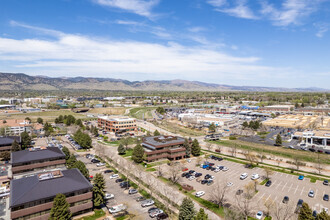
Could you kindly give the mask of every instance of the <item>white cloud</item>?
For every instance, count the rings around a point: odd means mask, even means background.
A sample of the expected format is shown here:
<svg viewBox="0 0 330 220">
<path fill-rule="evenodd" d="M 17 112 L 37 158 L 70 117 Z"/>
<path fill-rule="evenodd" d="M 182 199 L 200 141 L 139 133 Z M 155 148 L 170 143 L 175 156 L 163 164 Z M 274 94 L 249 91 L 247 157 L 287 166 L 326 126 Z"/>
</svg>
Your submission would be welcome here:
<svg viewBox="0 0 330 220">
<path fill-rule="evenodd" d="M 266 1 L 262 2 L 262 8 L 261 13 L 264 15 L 273 22 L 274 25 L 279 26 L 298 25 L 300 24 L 302 19 L 317 11 L 319 4 L 323 2 L 322 0 L 285 0 L 282 4 L 282 8 L 280 9 L 275 8 L 274 5 L 270 4 Z"/>
<path fill-rule="evenodd" d="M 215 0 L 211 0 L 206 2 L 217 8 L 215 10 L 220 12 L 228 14 L 228 15 L 240 18 L 249 19 L 258 19 L 258 18 L 247 5 L 247 1 L 245 0 L 236 0 L 236 2 L 234 6 L 230 7 L 231 6 L 228 7 L 227 1 Z"/>
<path fill-rule="evenodd" d="M 204 27 L 201 27 L 198 26 L 194 27 L 188 28 L 188 31 L 191 32 L 195 33 L 202 32 L 208 30 Z"/>
<path fill-rule="evenodd" d="M 146 25 L 144 23 L 128 20 L 116 20 L 115 22 L 116 24 L 127 25 L 142 26 Z"/>
<path fill-rule="evenodd" d="M 227 54 L 221 51 L 200 46 L 185 46 L 172 42 L 165 44 L 130 41 L 114 40 L 94 38 L 86 36 L 76 35 L 49 30 L 43 33 L 51 34 L 55 39 L 51 40 L 39 39 L 12 39 L 4 37 L 0 38 L 0 59 L 2 63 L 6 63 L 5 70 L 30 73 L 33 72 L 47 74 L 67 75 L 74 76 L 87 74 L 88 76 L 103 77 L 115 77 L 127 79 L 141 80 L 145 79 L 149 76 L 153 79 L 167 79 L 180 78 L 194 80 L 207 80 L 220 82 L 224 78 L 249 80 L 259 77 L 268 78 L 276 76 L 281 78 L 281 75 L 276 75 L 277 72 L 286 72 L 276 68 L 264 66 L 258 64 L 260 58 L 256 57 L 238 57 Z M 30 26 L 24 27 L 36 31 L 40 29 Z"/>
<path fill-rule="evenodd" d="M 329 24 L 325 23 L 315 23 L 314 25 L 317 30 L 316 36 L 320 38 L 322 38 L 327 31 L 328 33 L 329 28 Z"/>
<path fill-rule="evenodd" d="M 100 5 L 108 7 L 117 8 L 124 10 L 143 16 L 150 18 L 154 16 L 155 15 L 151 12 L 153 7 L 157 5 L 158 4 L 160 0 L 94 0 L 94 2 Z"/>
</svg>

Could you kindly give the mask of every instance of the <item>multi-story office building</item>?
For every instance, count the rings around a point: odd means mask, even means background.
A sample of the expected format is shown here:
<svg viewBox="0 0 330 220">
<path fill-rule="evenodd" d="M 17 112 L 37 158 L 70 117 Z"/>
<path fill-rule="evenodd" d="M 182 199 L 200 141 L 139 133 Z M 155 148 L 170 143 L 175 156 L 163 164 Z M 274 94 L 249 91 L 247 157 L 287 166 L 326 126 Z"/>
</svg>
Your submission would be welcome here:
<svg viewBox="0 0 330 220">
<path fill-rule="evenodd" d="M 113 117 L 103 116 L 98 118 L 98 127 L 107 131 L 112 132 L 122 132 L 135 131 L 137 130 L 136 119 L 132 118 L 124 117 L 119 117 L 117 118 Z"/>
<path fill-rule="evenodd" d="M 33 176 L 19 179 L 15 179 L 11 181 L 10 192 L 11 190 L 10 199 L 11 219 L 14 220 L 28 219 L 39 220 L 47 220 L 50 215 L 50 211 L 53 206 L 53 201 L 56 195 L 61 193 L 65 195 L 67 201 L 70 205 L 70 210 L 73 215 L 76 215 L 91 211 L 93 207 L 92 198 L 92 186 L 88 180 L 82 175 L 78 169 L 61 170 L 38 174 Z"/>
<path fill-rule="evenodd" d="M 16 140 L 19 144 L 20 142 L 20 136 L 7 136 L 5 137 L 0 137 L 0 152 L 6 151 L 10 151 L 11 149 L 12 143 Z"/>
<path fill-rule="evenodd" d="M 19 178 L 25 176 L 34 174 L 39 172 L 43 172 L 47 170 L 65 169 L 65 154 L 57 147 L 50 147 L 46 148 L 46 147 L 35 147 L 24 150 L 11 153 L 12 174 L 14 178 Z"/>
<path fill-rule="evenodd" d="M 147 137 L 143 139 L 142 145 L 144 148 L 146 156 L 146 160 L 149 162 L 160 159 L 163 159 L 176 160 L 184 158 L 186 155 L 186 150 L 183 145 L 185 140 L 184 138 L 173 136 L 155 136 L 151 137 Z"/>
</svg>

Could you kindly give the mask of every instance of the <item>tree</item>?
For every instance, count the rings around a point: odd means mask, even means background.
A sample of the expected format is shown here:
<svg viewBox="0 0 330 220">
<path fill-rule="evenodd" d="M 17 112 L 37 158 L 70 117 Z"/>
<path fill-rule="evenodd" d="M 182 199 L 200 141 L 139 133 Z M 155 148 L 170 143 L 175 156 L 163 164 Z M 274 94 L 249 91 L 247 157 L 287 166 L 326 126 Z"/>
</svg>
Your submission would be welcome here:
<svg viewBox="0 0 330 220">
<path fill-rule="evenodd" d="M 214 132 L 212 133 L 216 132 L 216 125 L 213 123 L 212 122 L 209 126 L 209 128 L 208 128 L 210 132 Z"/>
<path fill-rule="evenodd" d="M 119 155 L 124 155 L 126 152 L 126 150 L 122 144 L 119 144 L 117 151 L 118 151 Z"/>
<path fill-rule="evenodd" d="M 82 148 L 87 149 L 91 148 L 92 142 L 91 137 L 87 134 L 83 132 L 79 129 L 73 136 L 73 138 Z"/>
<path fill-rule="evenodd" d="M 51 126 L 47 121 L 44 125 L 45 136 L 48 137 L 54 130 L 52 126 Z"/>
<path fill-rule="evenodd" d="M 1 156 L 2 160 L 7 161 L 9 161 L 11 156 L 10 152 L 6 151 L 0 153 L 0 158 Z"/>
<path fill-rule="evenodd" d="M 154 136 L 159 136 L 160 134 L 161 133 L 157 130 L 154 131 Z"/>
<path fill-rule="evenodd" d="M 132 158 L 135 163 L 139 163 L 143 162 L 144 152 L 144 151 L 143 147 L 139 144 L 138 144 L 133 148 L 132 157 Z"/>
<path fill-rule="evenodd" d="M 322 212 L 321 212 L 317 215 L 316 220 L 330 220 L 330 216 L 326 213 L 324 209 L 323 208 Z"/>
<path fill-rule="evenodd" d="M 303 202 L 305 203 L 303 203 L 298 216 L 298 220 L 312 220 L 316 219 L 312 216 L 312 211 L 307 203 Z"/>
<path fill-rule="evenodd" d="M 70 153 L 67 147 L 64 146 L 62 149 L 62 151 L 65 155 L 65 160 L 68 160 L 70 157 Z"/>
<path fill-rule="evenodd" d="M 66 165 L 70 170 L 76 161 L 77 161 L 76 157 L 72 154 L 72 156 L 71 154 L 69 158 L 66 162 Z"/>
<path fill-rule="evenodd" d="M 86 167 L 86 165 L 81 161 L 79 160 L 74 163 L 73 164 L 71 167 L 71 168 L 75 168 L 79 169 L 79 170 L 86 179 L 90 178 L 89 177 L 89 171 Z"/>
<path fill-rule="evenodd" d="M 169 175 L 169 180 L 174 184 L 178 182 L 181 177 L 181 170 L 180 165 L 171 163 L 169 169 L 168 173 Z"/>
<path fill-rule="evenodd" d="M 197 214 L 194 218 L 194 220 L 208 220 L 208 215 L 206 214 L 204 209 L 202 208 L 200 208 L 199 212 Z"/>
<path fill-rule="evenodd" d="M 23 150 L 31 146 L 31 138 L 27 132 L 25 131 L 21 133 L 21 145 Z"/>
<path fill-rule="evenodd" d="M 195 214 L 195 210 L 194 205 L 191 199 L 186 197 L 183 200 L 181 205 L 179 209 L 179 220 L 190 220 L 194 218 Z"/>
<path fill-rule="evenodd" d="M 160 114 L 164 115 L 163 114 L 165 113 L 165 111 L 163 107 L 157 107 L 156 111 Z"/>
<path fill-rule="evenodd" d="M 278 134 L 275 141 L 275 145 L 277 146 L 281 146 L 282 144 L 282 139 L 280 134 Z"/>
<path fill-rule="evenodd" d="M 81 119 L 77 119 L 75 122 L 75 124 L 81 127 L 83 127 L 83 124 Z"/>
<path fill-rule="evenodd" d="M 13 152 L 22 150 L 20 145 L 19 144 L 15 139 L 14 142 L 13 141 L 11 151 Z"/>
<path fill-rule="evenodd" d="M 218 181 L 213 187 L 211 197 L 214 202 L 219 206 L 223 206 L 224 204 L 226 192 L 229 190 L 229 187 L 228 187 L 226 182 L 225 181 L 221 183 Z"/>
<path fill-rule="evenodd" d="M 183 145 L 186 150 L 186 157 L 188 157 L 189 158 L 191 154 L 191 147 L 188 140 L 186 138 L 185 141 Z"/>
<path fill-rule="evenodd" d="M 98 173 L 95 176 L 94 180 L 93 189 L 93 203 L 95 207 L 99 207 L 103 204 L 105 203 L 105 198 L 104 200 L 105 192 L 104 194 L 105 184 L 105 180 L 102 174 Z"/>
<path fill-rule="evenodd" d="M 266 167 L 264 168 L 264 172 L 267 180 L 268 179 L 269 179 L 272 174 L 274 173 L 273 170 L 268 167 Z"/>
<path fill-rule="evenodd" d="M 65 123 L 68 127 L 69 126 L 75 123 L 76 120 L 74 116 L 70 115 L 69 114 L 66 118 Z"/>
<path fill-rule="evenodd" d="M 39 117 L 37 119 L 37 123 L 42 124 L 43 124 L 43 119 Z"/>
<path fill-rule="evenodd" d="M 249 127 L 249 125 L 247 121 L 244 121 L 242 125 L 244 130 L 245 129 L 248 127 Z"/>
<path fill-rule="evenodd" d="M 192 141 L 191 152 L 193 156 L 199 156 L 201 152 L 201 148 L 197 139 L 194 139 L 193 143 Z"/>
<path fill-rule="evenodd" d="M 125 138 L 124 138 L 120 140 L 120 143 L 125 146 L 125 150 L 129 149 L 128 148 L 128 146 L 131 142 L 131 138 L 129 137 Z"/>
<path fill-rule="evenodd" d="M 66 220 L 71 219 L 72 215 L 70 211 L 68 201 L 67 203 L 65 195 L 61 194 L 57 194 L 55 198 L 54 197 L 53 207 L 51 208 L 49 220 Z"/>
<path fill-rule="evenodd" d="M 28 117 L 26 117 L 25 120 L 29 122 L 30 123 L 31 123 L 31 119 Z"/>
</svg>

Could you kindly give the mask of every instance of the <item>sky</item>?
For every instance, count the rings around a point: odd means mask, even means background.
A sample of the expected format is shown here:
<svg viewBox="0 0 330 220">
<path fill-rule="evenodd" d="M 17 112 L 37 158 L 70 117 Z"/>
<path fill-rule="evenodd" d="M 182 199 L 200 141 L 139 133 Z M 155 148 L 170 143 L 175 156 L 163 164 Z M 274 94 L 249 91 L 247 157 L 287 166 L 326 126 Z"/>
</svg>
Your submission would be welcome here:
<svg viewBox="0 0 330 220">
<path fill-rule="evenodd" d="M 294 88 L 311 87 L 330 88 L 330 0 L 46 0 L 0 0 L 0 72 L 21 73 L 32 75 L 44 75 L 52 77 L 73 77 L 77 76 L 124 79 L 132 81 L 153 80 L 171 80 L 176 79 L 242 86 L 261 86 Z"/>
</svg>

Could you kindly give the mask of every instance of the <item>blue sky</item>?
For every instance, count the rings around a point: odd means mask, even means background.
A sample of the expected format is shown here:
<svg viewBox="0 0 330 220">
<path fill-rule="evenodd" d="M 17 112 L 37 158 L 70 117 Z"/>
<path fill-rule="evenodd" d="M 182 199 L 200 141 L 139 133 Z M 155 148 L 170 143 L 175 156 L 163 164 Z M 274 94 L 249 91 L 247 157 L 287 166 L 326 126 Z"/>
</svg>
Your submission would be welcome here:
<svg viewBox="0 0 330 220">
<path fill-rule="evenodd" d="M 1 0 L 0 5 L 0 72 L 19 72 L 34 75 L 45 75 L 55 77 L 72 77 L 77 76 L 118 78 L 130 80 L 162 80 L 181 79 L 233 85 L 267 86 L 282 87 L 320 87 L 330 89 L 330 17 L 330 0 L 324 0 L 116 0 Z"/>
</svg>

